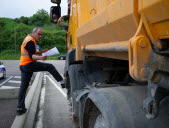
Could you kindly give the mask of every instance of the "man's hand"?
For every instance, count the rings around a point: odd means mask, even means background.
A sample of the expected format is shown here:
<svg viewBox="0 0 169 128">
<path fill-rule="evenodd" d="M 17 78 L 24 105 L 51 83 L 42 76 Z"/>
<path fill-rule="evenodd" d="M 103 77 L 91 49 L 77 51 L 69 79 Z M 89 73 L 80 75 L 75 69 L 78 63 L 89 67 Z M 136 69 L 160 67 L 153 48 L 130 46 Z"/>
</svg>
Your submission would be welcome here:
<svg viewBox="0 0 169 128">
<path fill-rule="evenodd" d="M 36 54 L 42 55 L 41 54 L 48 51 L 48 49 L 43 49 L 45 50 L 37 51 L 36 50 Z"/>
<path fill-rule="evenodd" d="M 61 22 L 63 18 L 63 16 L 62 16 L 58 19 L 57 24 L 59 27 L 61 24 Z"/>
<path fill-rule="evenodd" d="M 43 49 L 45 50 L 41 50 L 41 54 L 48 51 L 48 49 Z"/>
<path fill-rule="evenodd" d="M 46 60 L 47 58 L 47 56 L 41 56 L 41 60 Z"/>
</svg>

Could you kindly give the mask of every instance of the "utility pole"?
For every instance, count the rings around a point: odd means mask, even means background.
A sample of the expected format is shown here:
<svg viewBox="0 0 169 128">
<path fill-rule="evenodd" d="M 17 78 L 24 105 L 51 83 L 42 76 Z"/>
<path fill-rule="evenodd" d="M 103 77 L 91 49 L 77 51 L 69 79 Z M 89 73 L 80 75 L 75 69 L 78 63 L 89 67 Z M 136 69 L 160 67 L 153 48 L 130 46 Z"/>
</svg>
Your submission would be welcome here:
<svg viewBox="0 0 169 128">
<path fill-rule="evenodd" d="M 16 28 L 14 28 L 14 50 L 16 54 Z"/>
</svg>

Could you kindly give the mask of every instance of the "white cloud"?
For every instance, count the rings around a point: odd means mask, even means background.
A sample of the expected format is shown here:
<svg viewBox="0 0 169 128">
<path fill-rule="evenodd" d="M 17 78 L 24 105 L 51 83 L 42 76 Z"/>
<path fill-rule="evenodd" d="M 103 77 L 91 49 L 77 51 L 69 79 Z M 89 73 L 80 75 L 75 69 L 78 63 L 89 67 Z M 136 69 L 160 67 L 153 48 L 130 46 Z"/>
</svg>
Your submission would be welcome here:
<svg viewBox="0 0 169 128">
<path fill-rule="evenodd" d="M 0 11 L 0 17 L 17 18 L 18 18 L 22 16 L 29 17 L 36 13 L 39 9 L 45 9 L 49 14 L 50 12 L 50 7 L 52 6 L 56 6 L 56 4 L 51 3 L 51 0 L 0 0 L 1 1 L 0 4 L 1 4 Z M 62 11 L 62 15 L 66 15 L 67 13 L 67 0 L 62 0 L 61 5 Z"/>
</svg>

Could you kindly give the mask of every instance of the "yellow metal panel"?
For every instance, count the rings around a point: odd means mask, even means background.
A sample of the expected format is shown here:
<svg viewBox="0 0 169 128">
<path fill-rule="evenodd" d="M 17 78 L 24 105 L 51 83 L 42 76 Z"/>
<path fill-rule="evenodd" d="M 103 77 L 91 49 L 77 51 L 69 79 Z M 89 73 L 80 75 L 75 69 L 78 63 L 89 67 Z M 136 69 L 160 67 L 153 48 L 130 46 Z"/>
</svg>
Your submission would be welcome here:
<svg viewBox="0 0 169 128">
<path fill-rule="evenodd" d="M 152 28 L 151 29 L 153 33 L 153 36 L 157 39 L 164 39 L 169 38 L 169 20 L 165 20 L 165 21 L 155 24 L 152 24 Z"/>
<path fill-rule="evenodd" d="M 79 0 L 78 8 L 79 22 L 79 26 L 80 26 L 85 23 L 89 20 L 89 7 L 88 0 Z"/>
<path fill-rule="evenodd" d="M 77 38 L 76 37 L 76 31 L 78 27 L 78 14 L 77 10 L 78 0 L 71 0 L 71 10 L 69 22 L 69 27 L 67 35 L 67 50 L 75 49 L 76 47 Z"/>
<path fill-rule="evenodd" d="M 96 15 L 102 11 L 109 5 L 114 1 L 116 0 L 88 0 L 89 2 L 89 8 L 90 18 L 91 18 Z"/>
<path fill-rule="evenodd" d="M 156 23 L 161 21 L 168 20 L 169 18 L 169 0 L 142 0 L 142 5 L 143 11 L 145 15 L 146 16 L 148 21 L 151 23 Z"/>
<path fill-rule="evenodd" d="M 169 38 L 169 0 L 142 0 L 140 3 L 140 10 L 141 16 L 147 32 L 152 43 L 153 43 L 156 49 L 158 46 L 158 40 L 161 39 Z"/>
<path fill-rule="evenodd" d="M 78 12 L 79 18 L 78 16 L 79 20 L 79 26 L 83 25 L 85 23 L 90 20 L 91 16 L 92 17 L 101 11 L 105 8 L 113 1 L 115 0 L 77 0 L 79 1 L 78 4 Z"/>
<path fill-rule="evenodd" d="M 137 5 L 138 3 L 133 0 L 123 1 L 125 0 L 118 0 L 113 2 L 111 1 L 107 2 L 107 5 L 105 5 L 105 8 L 100 11 L 101 12 L 90 19 L 90 20 L 81 26 L 80 27 L 77 32 L 77 37 L 79 42 L 78 44 L 82 46 L 90 45 L 101 44 L 112 42 L 120 42 L 129 41 L 131 37 L 133 37 L 137 29 L 138 25 L 138 16 L 137 12 L 138 7 Z M 90 1 L 90 10 L 92 6 L 95 12 L 95 9 L 97 14 L 99 12 L 98 5 L 93 2 Z M 82 59 L 79 55 L 77 59 L 77 60 L 81 60 Z M 106 2 L 102 0 L 101 3 L 102 3 Z M 88 51 L 88 55 L 90 54 Z M 112 58 L 114 57 L 113 55 Z"/>
<path fill-rule="evenodd" d="M 134 14 L 134 8 L 133 4 L 134 4 L 133 0 L 127 1 L 121 0 L 117 0 L 119 1 L 116 1 L 110 5 L 103 11 L 101 13 L 94 17 L 89 21 L 78 29 L 77 37 L 78 37 L 81 44 L 84 45 L 100 43 L 104 43 L 122 41 L 128 40 L 135 34 L 138 24 L 136 20 L 136 18 Z"/>
<path fill-rule="evenodd" d="M 96 5 L 96 1 L 94 0 L 89 0 L 89 10 L 90 18 L 91 18 L 96 15 L 97 15 L 98 11 Z"/>
</svg>

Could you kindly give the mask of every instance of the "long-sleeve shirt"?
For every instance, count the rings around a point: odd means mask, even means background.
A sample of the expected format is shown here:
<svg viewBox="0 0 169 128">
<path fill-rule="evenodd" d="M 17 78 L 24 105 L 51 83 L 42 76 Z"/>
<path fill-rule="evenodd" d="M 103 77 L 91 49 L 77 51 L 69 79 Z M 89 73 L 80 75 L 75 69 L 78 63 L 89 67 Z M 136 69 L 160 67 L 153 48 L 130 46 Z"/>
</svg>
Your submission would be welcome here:
<svg viewBox="0 0 169 128">
<path fill-rule="evenodd" d="M 29 41 L 26 45 L 25 48 L 28 52 L 30 58 L 32 59 L 32 55 L 36 53 L 36 50 L 35 45 L 33 41 Z"/>
<path fill-rule="evenodd" d="M 64 16 L 63 17 L 64 22 L 65 21 L 69 20 L 70 15 L 66 15 Z"/>
</svg>

